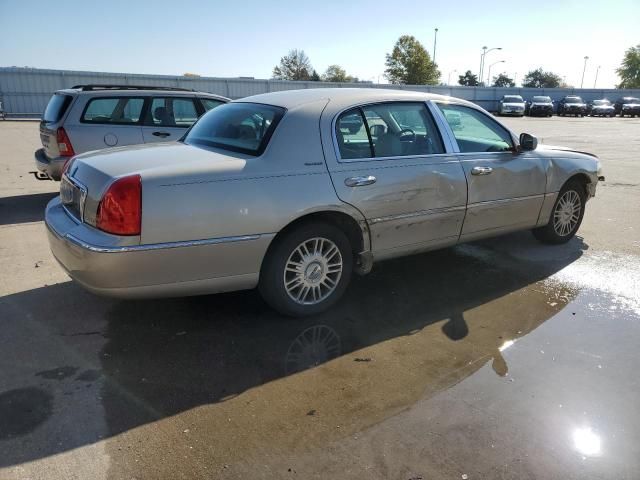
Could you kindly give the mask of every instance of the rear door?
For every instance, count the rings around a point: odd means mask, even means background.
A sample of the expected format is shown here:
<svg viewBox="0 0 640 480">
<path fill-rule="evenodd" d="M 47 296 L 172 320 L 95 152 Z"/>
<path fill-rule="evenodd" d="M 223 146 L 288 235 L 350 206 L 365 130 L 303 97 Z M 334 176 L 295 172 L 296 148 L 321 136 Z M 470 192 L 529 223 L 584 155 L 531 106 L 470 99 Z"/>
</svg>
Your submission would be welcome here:
<svg viewBox="0 0 640 480">
<path fill-rule="evenodd" d="M 543 160 L 531 152 L 517 152 L 511 134 L 490 116 L 475 108 L 455 104 L 437 103 L 444 120 L 448 122 L 451 134 L 456 142 L 460 160 L 468 182 L 468 201 L 467 212 L 462 231 L 463 240 L 476 236 L 482 236 L 535 225 L 544 199 L 546 184 L 546 168 Z"/>
<path fill-rule="evenodd" d="M 457 241 L 464 215 L 466 200 L 466 183 L 463 171 L 456 156 L 448 152 L 436 126 L 429 108 L 425 102 L 390 102 L 367 105 L 346 110 L 337 116 L 332 126 L 335 157 L 327 162 L 338 197 L 361 211 L 370 225 L 372 249 L 377 259 L 410 251 L 415 251 Z"/>
<path fill-rule="evenodd" d="M 150 107 L 147 111 L 142 129 L 144 143 L 175 141 L 181 138 L 185 132 L 198 118 L 205 111 L 200 102 L 196 102 L 195 97 L 185 97 L 155 96 L 151 98 Z"/>
<path fill-rule="evenodd" d="M 80 96 L 64 125 L 76 153 L 102 149 L 110 147 L 133 145 L 143 143 L 141 128 L 142 114 L 145 101 L 144 97 L 138 96 Z"/>
</svg>

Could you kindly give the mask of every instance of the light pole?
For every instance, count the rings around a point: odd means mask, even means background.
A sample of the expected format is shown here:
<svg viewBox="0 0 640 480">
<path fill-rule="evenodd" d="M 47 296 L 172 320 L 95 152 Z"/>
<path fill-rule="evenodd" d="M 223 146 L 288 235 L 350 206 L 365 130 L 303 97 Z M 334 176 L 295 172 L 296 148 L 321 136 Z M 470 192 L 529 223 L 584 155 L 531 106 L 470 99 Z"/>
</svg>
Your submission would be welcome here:
<svg viewBox="0 0 640 480">
<path fill-rule="evenodd" d="M 503 63 L 507 62 L 504 60 L 500 60 L 489 65 L 488 70 L 487 85 L 488 83 L 490 87 L 491 77 L 491 68 L 495 65 L 499 63 Z"/>
<path fill-rule="evenodd" d="M 482 84 L 483 75 L 484 71 L 484 66 L 485 58 L 486 54 L 494 50 L 502 50 L 502 48 L 500 47 L 488 48 L 487 46 L 483 46 L 482 48 L 483 52 L 481 55 L 480 69 L 478 77 L 480 84 Z"/>
<path fill-rule="evenodd" d="M 583 88 L 584 76 L 585 75 L 587 62 L 589 58 L 590 57 L 586 56 L 584 58 L 584 64 L 582 76 L 581 84 L 580 88 L 582 89 Z"/>
<path fill-rule="evenodd" d="M 594 90 L 596 87 L 597 81 L 599 70 L 602 67 L 599 65 L 598 64 L 595 76 L 594 85 Z"/>
<path fill-rule="evenodd" d="M 448 79 L 447 84 L 448 86 L 452 84 L 450 84 L 451 78 L 452 73 L 456 73 L 458 71 L 454 69 L 455 70 L 450 71 L 448 75 Z"/>
<path fill-rule="evenodd" d="M 516 72 L 515 71 L 514 78 L 514 86 L 517 87 L 517 77 L 518 73 Z"/>
<path fill-rule="evenodd" d="M 435 28 L 434 33 L 433 55 L 433 62 L 435 65 L 436 61 L 436 52 L 437 38 L 438 28 Z"/>
</svg>

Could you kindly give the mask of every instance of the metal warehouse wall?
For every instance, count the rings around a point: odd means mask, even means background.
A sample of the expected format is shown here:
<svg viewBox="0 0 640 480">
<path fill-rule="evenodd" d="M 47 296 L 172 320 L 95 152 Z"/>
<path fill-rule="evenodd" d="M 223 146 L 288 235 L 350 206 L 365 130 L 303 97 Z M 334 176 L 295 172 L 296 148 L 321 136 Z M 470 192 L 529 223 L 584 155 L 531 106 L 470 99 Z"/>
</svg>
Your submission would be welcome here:
<svg viewBox="0 0 640 480">
<path fill-rule="evenodd" d="M 57 90 L 80 84 L 119 84 L 180 87 L 218 94 L 235 99 L 266 92 L 310 88 L 343 88 L 347 87 L 370 88 L 389 88 L 427 92 L 448 95 L 473 101 L 488 110 L 495 110 L 499 99 L 505 94 L 520 94 L 527 100 L 534 95 L 547 95 L 556 101 L 569 94 L 579 94 L 585 101 L 604 97 L 614 101 L 621 96 L 640 96 L 640 89 L 630 90 L 602 89 L 544 89 L 468 87 L 454 86 L 392 85 L 315 82 L 297 82 L 274 80 L 259 80 L 238 78 L 190 77 L 176 76 L 76 71 L 38 69 L 11 67 L 0 67 L 0 98 L 7 113 L 17 115 L 41 115 L 51 95 Z"/>
</svg>

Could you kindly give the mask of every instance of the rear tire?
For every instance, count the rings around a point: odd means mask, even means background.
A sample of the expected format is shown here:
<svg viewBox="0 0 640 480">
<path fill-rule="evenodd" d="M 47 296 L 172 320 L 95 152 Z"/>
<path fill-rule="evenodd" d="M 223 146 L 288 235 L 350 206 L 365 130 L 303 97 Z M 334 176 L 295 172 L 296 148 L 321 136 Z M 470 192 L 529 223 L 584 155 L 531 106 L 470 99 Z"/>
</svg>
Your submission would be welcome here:
<svg viewBox="0 0 640 480">
<path fill-rule="evenodd" d="M 259 284 L 259 290 L 264 299 L 272 308 L 285 315 L 299 317 L 317 314 L 333 306 L 345 292 L 351 277 L 353 266 L 353 255 L 351 245 L 344 232 L 331 224 L 319 222 L 309 222 L 287 233 L 270 248 L 263 263 Z"/>
<path fill-rule="evenodd" d="M 545 226 L 533 229 L 532 232 L 536 239 L 543 243 L 550 244 L 562 244 L 567 242 L 573 238 L 580 226 L 585 212 L 586 196 L 585 186 L 581 181 L 573 180 L 566 183 L 559 192 L 551 213 L 549 221 Z"/>
</svg>

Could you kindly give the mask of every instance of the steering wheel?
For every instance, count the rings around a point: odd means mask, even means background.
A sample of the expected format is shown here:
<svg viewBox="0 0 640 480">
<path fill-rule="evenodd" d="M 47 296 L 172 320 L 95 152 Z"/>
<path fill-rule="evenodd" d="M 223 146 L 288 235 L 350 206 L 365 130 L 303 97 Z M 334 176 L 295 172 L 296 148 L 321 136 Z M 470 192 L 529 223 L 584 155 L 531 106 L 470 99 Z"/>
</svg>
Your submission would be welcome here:
<svg viewBox="0 0 640 480">
<path fill-rule="evenodd" d="M 416 138 L 416 135 L 414 131 L 409 128 L 405 128 L 401 130 L 397 134 L 400 139 L 400 141 L 411 142 L 415 142 Z"/>
</svg>

